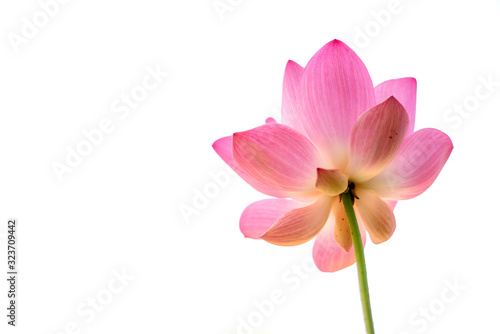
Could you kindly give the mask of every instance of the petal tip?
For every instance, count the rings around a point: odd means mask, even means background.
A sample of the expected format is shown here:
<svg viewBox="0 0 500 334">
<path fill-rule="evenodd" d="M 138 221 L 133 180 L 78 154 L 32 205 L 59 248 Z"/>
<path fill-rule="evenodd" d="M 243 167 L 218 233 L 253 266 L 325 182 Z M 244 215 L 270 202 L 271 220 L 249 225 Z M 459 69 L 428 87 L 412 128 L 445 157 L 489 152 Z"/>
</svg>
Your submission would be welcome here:
<svg viewBox="0 0 500 334">
<path fill-rule="evenodd" d="M 334 45 L 346 46 L 346 44 L 340 40 L 339 39 L 335 39 L 330 42 L 333 46 Z"/>
<path fill-rule="evenodd" d="M 227 151 L 228 145 L 230 148 L 230 144 L 231 138 L 230 136 L 226 137 L 223 137 L 216 140 L 212 145 L 213 150 L 220 156 L 222 157 L 224 156 L 226 151 Z M 229 139 L 229 144 L 228 142 Z"/>
<path fill-rule="evenodd" d="M 243 138 L 244 134 L 244 132 L 236 132 L 234 133 L 233 133 L 231 137 L 232 137 L 233 143 L 234 145 L 234 143 L 239 141 Z"/>
<path fill-rule="evenodd" d="M 217 140 L 213 142 L 212 147 L 216 152 L 217 152 L 217 151 L 220 147 L 221 143 L 224 138 L 221 138 L 217 139 Z"/>
<path fill-rule="evenodd" d="M 384 103 L 393 104 L 400 106 L 404 108 L 404 107 L 401 103 L 394 95 L 390 95 L 384 102 Z"/>
<path fill-rule="evenodd" d="M 348 45 L 340 40 L 336 39 L 334 39 L 325 45 L 325 47 L 330 47 L 334 49 L 341 50 L 347 52 L 354 52 Z"/>
<path fill-rule="evenodd" d="M 292 60 L 288 60 L 286 64 L 286 67 L 292 66 L 293 67 L 298 67 L 302 68 L 303 67 L 296 62 Z"/>
<path fill-rule="evenodd" d="M 339 247 L 346 253 L 348 253 L 351 249 L 353 245 L 351 244 L 353 243 L 348 243 L 350 244 L 339 244 Z"/>
</svg>

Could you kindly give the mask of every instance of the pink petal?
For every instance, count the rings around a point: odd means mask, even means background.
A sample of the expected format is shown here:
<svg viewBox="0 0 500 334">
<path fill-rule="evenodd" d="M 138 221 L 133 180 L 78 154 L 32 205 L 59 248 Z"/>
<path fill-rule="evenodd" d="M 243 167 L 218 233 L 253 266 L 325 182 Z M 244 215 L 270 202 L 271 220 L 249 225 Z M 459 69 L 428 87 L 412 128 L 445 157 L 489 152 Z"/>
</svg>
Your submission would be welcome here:
<svg viewBox="0 0 500 334">
<path fill-rule="evenodd" d="M 216 152 L 223 160 L 230 167 L 244 180 L 251 186 L 258 191 L 262 193 L 273 197 L 284 198 L 294 198 L 299 197 L 299 194 L 294 192 L 289 192 L 273 188 L 266 185 L 252 177 L 237 167 L 233 159 L 232 150 L 232 136 L 231 136 L 221 138 L 215 142 L 214 141 L 213 147 Z"/>
<path fill-rule="evenodd" d="M 300 118 L 298 114 L 299 111 L 296 98 L 297 98 L 297 93 L 304 69 L 299 65 L 293 61 L 289 60 L 286 66 L 283 85 L 282 102 L 282 112 L 281 119 L 283 124 L 287 125 L 300 132 L 305 134 Z"/>
<path fill-rule="evenodd" d="M 274 118 L 270 117 L 266 119 L 265 122 L 266 123 L 275 123 L 277 122 Z"/>
<path fill-rule="evenodd" d="M 361 115 L 357 120 L 352 129 L 350 144 L 348 172 L 350 178 L 357 182 L 362 182 L 371 178 L 381 172 L 393 159 L 397 153 L 402 143 L 408 127 L 409 119 L 404 107 L 393 97 L 389 97 L 388 99 L 372 108 Z"/>
<path fill-rule="evenodd" d="M 302 192 L 308 192 L 315 191 L 316 169 L 324 164 L 316 148 L 306 137 L 289 127 L 278 123 L 269 123 L 247 131 L 233 134 L 233 156 L 237 166 L 242 170 L 255 179 L 269 187 L 283 191 Z"/>
<path fill-rule="evenodd" d="M 282 215 L 294 209 L 305 206 L 304 204 L 296 201 L 283 199 L 264 199 L 250 204 L 243 212 L 240 219 L 240 229 L 244 236 L 248 238 L 259 239 L 261 235 L 265 233 Z"/>
<path fill-rule="evenodd" d="M 350 266 L 356 262 L 355 260 L 354 247 L 349 250 L 349 252 L 345 252 L 337 243 L 335 240 L 335 236 L 334 232 L 335 228 L 335 220 L 333 215 L 330 216 L 325 226 L 315 240 L 313 251 L 313 255 L 314 261 L 319 270 L 326 272 L 334 272 Z M 364 227 L 361 221 L 358 218 L 358 224 L 363 242 L 363 246 L 366 242 L 366 235 Z"/>
<path fill-rule="evenodd" d="M 302 244 L 314 238 L 321 230 L 325 224 L 329 216 L 333 198 L 328 196 L 323 196 L 314 203 L 308 206 L 292 210 L 284 214 L 272 225 L 270 229 L 261 236 L 262 239 L 273 244 L 284 246 L 290 246 Z"/>
<path fill-rule="evenodd" d="M 398 201 L 385 200 L 385 201 L 394 212 L 395 206 L 396 206 Z"/>
<path fill-rule="evenodd" d="M 308 136 L 318 148 L 326 159 L 334 168 L 343 169 L 347 162 L 347 150 L 351 128 L 360 114 L 364 112 L 375 104 L 375 97 L 373 85 L 366 67 L 356 54 L 346 45 L 340 41 L 335 40 L 327 44 L 316 53 L 306 66 L 301 82 L 297 99 L 299 107 L 301 121 Z"/>
<path fill-rule="evenodd" d="M 317 172 L 316 190 L 317 189 L 330 196 L 335 196 L 343 192 L 347 189 L 348 183 L 348 179 L 340 170 L 336 169 L 330 170 L 319 168 L 318 167 Z"/>
<path fill-rule="evenodd" d="M 391 96 L 394 96 L 404 107 L 408 114 L 410 121 L 406 136 L 414 132 L 416 109 L 416 97 L 417 83 L 415 79 L 410 77 L 405 78 L 394 79 L 383 82 L 375 87 L 375 91 L 376 103 L 378 104 L 384 101 Z"/>
<path fill-rule="evenodd" d="M 396 226 L 395 218 L 391 207 L 378 196 L 374 191 L 362 189 L 357 189 L 356 193 L 359 199 L 356 199 L 356 213 L 362 220 L 365 227 L 370 235 L 372 241 L 377 244 L 387 241 L 391 237 L 395 230 Z"/>
<path fill-rule="evenodd" d="M 388 167 L 381 173 L 364 184 L 363 187 L 375 190 L 383 199 L 396 200 L 410 199 L 419 195 L 430 187 L 439 174 L 451 153 L 453 146 L 450 138 L 442 132 L 436 129 L 427 128 L 419 130 L 406 138 L 400 150 L 397 155 Z"/>
</svg>

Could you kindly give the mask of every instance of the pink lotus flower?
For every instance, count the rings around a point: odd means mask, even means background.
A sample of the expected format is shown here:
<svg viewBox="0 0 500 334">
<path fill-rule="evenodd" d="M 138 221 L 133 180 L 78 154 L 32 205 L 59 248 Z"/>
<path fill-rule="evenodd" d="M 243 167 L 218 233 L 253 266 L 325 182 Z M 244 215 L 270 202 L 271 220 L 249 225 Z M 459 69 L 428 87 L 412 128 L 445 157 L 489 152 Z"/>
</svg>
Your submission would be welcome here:
<svg viewBox="0 0 500 334">
<path fill-rule="evenodd" d="M 393 209 L 397 201 L 413 198 L 426 190 L 435 180 L 448 158 L 453 148 L 450 138 L 439 130 L 428 128 L 414 132 L 416 103 L 416 79 L 404 78 L 386 81 L 374 87 L 365 65 L 350 48 L 338 40 L 334 40 L 319 50 L 304 68 L 290 60 L 286 66 L 283 89 L 282 112 L 282 125 L 269 118 L 265 125 L 217 140 L 212 146 L 222 159 L 253 187 L 264 194 L 278 198 L 261 200 L 250 205 L 244 210 L 240 220 L 240 228 L 245 237 L 264 240 L 277 245 L 289 246 L 302 244 L 317 236 L 313 249 L 314 262 L 321 271 L 332 272 L 352 265 L 355 261 L 349 225 L 339 195 L 350 189 L 363 242 L 367 241 L 365 229 L 375 244 L 387 241 L 395 231 L 396 225 Z"/>
</svg>

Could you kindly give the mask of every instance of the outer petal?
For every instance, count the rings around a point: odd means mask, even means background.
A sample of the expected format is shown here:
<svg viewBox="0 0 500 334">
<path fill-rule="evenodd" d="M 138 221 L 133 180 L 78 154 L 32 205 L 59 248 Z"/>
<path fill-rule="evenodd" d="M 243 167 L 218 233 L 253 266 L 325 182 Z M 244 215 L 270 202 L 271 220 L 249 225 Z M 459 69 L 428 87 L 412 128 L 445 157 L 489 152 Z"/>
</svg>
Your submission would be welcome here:
<svg viewBox="0 0 500 334">
<path fill-rule="evenodd" d="M 273 197 L 284 198 L 296 198 L 301 196 L 301 194 L 294 192 L 290 192 L 277 189 L 268 186 L 252 177 L 237 167 L 233 159 L 232 150 L 232 136 L 231 136 L 221 138 L 215 142 L 214 141 L 213 147 L 216 152 L 224 161 L 230 167 L 244 180 L 251 186 L 255 189 L 262 193 Z"/>
<path fill-rule="evenodd" d="M 343 192 L 347 189 L 348 183 L 348 179 L 340 170 L 336 169 L 330 170 L 319 168 L 317 170 L 317 175 L 316 188 L 322 192 L 330 196 L 335 196 Z"/>
<path fill-rule="evenodd" d="M 366 67 L 356 54 L 350 48 L 340 41 L 334 40 L 326 45 L 316 53 L 306 66 L 301 82 L 297 101 L 299 105 L 301 122 L 308 136 L 318 148 L 328 162 L 335 168 L 343 169 L 347 162 L 347 150 L 350 132 L 358 116 L 375 104 L 375 97 L 373 85 Z"/>
<path fill-rule="evenodd" d="M 388 99 L 372 108 L 360 116 L 354 125 L 351 135 L 350 144 L 348 172 L 350 178 L 358 182 L 362 182 L 371 178 L 381 172 L 392 160 L 396 155 L 402 143 L 409 124 L 409 118 L 403 106 L 393 97 L 389 97 Z"/>
<path fill-rule="evenodd" d="M 316 148 L 306 137 L 289 127 L 276 123 L 269 123 L 251 130 L 233 134 L 233 156 L 237 166 L 249 175 L 269 187 L 284 191 L 308 192 L 315 191 L 316 171 L 317 167 L 321 167 L 324 163 Z"/>
<path fill-rule="evenodd" d="M 391 207 L 384 201 L 373 191 L 361 189 L 358 189 L 356 193 L 359 198 L 356 201 L 356 210 L 358 215 L 362 220 L 373 242 L 377 244 L 387 241 L 391 237 L 395 230 L 396 226 L 395 218 Z"/>
<path fill-rule="evenodd" d="M 243 212 L 240 219 L 240 229 L 244 236 L 248 238 L 259 239 L 261 235 L 265 233 L 282 215 L 294 209 L 305 206 L 303 203 L 285 199 L 264 199 L 250 204 Z"/>
<path fill-rule="evenodd" d="M 395 200 L 409 199 L 417 196 L 429 188 L 439 174 L 451 153 L 453 146 L 450 138 L 445 134 L 438 130 L 429 128 L 419 130 L 406 138 L 398 154 L 387 168 L 381 173 L 361 186 L 363 187 L 373 189 L 384 199 Z"/>
<path fill-rule="evenodd" d="M 414 132 L 416 109 L 416 97 L 417 83 L 415 79 L 410 77 L 394 79 L 383 82 L 375 87 L 375 95 L 377 104 L 382 102 L 391 96 L 394 96 L 404 107 L 408 114 L 410 121 L 406 136 Z"/>
<path fill-rule="evenodd" d="M 282 112 L 281 119 L 283 124 L 287 125 L 300 132 L 305 134 L 303 127 L 298 114 L 299 110 L 297 103 L 297 93 L 304 70 L 300 65 L 290 60 L 286 65 L 283 85 L 282 104 Z"/>
<path fill-rule="evenodd" d="M 319 270 L 326 272 L 334 272 L 345 268 L 355 263 L 355 256 L 353 246 L 347 253 L 339 246 L 335 240 L 335 236 L 334 232 L 335 228 L 335 220 L 333 215 L 331 215 L 321 233 L 316 237 L 313 249 L 313 255 L 314 261 Z M 362 223 L 358 221 L 363 244 L 364 245 L 366 241 L 366 234 Z"/>
<path fill-rule="evenodd" d="M 321 230 L 325 224 L 330 214 L 330 210 L 332 202 L 332 197 L 327 196 L 323 196 L 311 205 L 289 211 L 280 217 L 260 238 L 274 244 L 284 246 L 290 246 L 302 244 L 314 238 Z"/>
</svg>

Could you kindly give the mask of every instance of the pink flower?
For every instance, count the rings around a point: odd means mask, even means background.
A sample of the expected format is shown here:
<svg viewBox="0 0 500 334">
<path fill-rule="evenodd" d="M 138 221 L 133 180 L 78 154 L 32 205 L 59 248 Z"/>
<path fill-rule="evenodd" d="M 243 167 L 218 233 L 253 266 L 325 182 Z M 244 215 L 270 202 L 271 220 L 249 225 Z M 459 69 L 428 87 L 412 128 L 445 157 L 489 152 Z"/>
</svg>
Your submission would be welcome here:
<svg viewBox="0 0 500 334">
<path fill-rule="evenodd" d="M 302 244 L 316 237 L 313 250 L 314 261 L 320 270 L 330 272 L 337 271 L 353 264 L 355 260 L 349 226 L 339 195 L 348 189 L 352 190 L 355 211 L 364 243 L 367 229 L 373 243 L 381 243 L 391 238 L 396 226 L 393 209 L 397 201 L 413 198 L 426 190 L 435 180 L 448 158 L 453 148 L 450 138 L 439 130 L 428 128 L 414 132 L 416 103 L 416 79 L 404 78 L 386 81 L 375 87 L 364 64 L 350 48 L 338 40 L 334 40 L 319 50 L 304 68 L 290 60 L 286 66 L 283 90 L 282 125 L 269 118 L 265 125 L 217 140 L 213 145 L 214 149 L 229 166 L 254 188 L 263 193 L 278 198 L 261 200 L 250 205 L 244 210 L 240 220 L 240 228 L 245 237 L 264 240 L 277 245 L 289 246 Z"/>
</svg>

